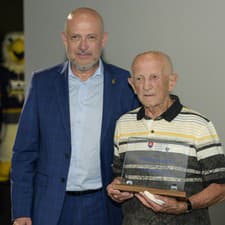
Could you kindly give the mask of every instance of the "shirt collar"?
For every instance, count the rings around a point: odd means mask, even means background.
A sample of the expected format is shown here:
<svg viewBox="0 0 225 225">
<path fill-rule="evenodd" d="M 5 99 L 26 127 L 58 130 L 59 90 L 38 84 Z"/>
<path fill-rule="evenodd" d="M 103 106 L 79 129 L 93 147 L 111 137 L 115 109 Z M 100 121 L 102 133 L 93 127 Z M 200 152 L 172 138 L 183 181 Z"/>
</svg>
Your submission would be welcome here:
<svg viewBox="0 0 225 225">
<path fill-rule="evenodd" d="M 102 75 L 103 77 L 103 64 L 101 58 L 99 61 L 99 65 L 97 69 L 93 75 L 94 76 L 90 76 L 93 77 Z M 71 62 L 69 62 L 68 73 L 70 78 L 77 78 L 77 76 L 75 76 L 75 75 L 72 71 L 71 66 Z"/>
<path fill-rule="evenodd" d="M 170 96 L 174 101 L 172 105 L 163 113 L 158 117 L 155 120 L 165 119 L 166 120 L 169 122 L 173 120 L 180 112 L 183 106 L 180 102 L 179 97 L 175 95 L 170 95 Z M 145 115 L 145 110 L 143 106 L 142 106 L 138 112 L 137 115 L 137 120 L 141 120 L 143 118 L 147 119 L 151 119 L 151 118 Z"/>
</svg>

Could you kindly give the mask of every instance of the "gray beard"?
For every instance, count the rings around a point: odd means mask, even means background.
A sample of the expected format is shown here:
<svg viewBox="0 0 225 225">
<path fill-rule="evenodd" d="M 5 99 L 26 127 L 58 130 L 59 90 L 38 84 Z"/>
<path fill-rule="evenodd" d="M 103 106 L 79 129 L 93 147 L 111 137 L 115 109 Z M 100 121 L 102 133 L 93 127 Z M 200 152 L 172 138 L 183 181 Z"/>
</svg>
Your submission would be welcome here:
<svg viewBox="0 0 225 225">
<path fill-rule="evenodd" d="M 98 62 L 98 58 L 97 60 L 89 64 L 85 65 L 81 65 L 76 63 L 77 62 L 72 61 L 71 63 L 75 66 L 78 71 L 84 72 L 88 71 L 94 67 Z"/>
</svg>

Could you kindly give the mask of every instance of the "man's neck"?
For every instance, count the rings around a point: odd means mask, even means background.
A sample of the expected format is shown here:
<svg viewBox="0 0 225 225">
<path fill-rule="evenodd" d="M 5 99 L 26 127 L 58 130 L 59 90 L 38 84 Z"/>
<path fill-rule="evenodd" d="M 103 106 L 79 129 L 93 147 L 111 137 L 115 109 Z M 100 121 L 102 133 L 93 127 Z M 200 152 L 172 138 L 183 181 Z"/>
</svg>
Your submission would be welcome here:
<svg viewBox="0 0 225 225">
<path fill-rule="evenodd" d="M 99 64 L 99 63 L 97 64 L 90 69 L 85 71 L 79 70 L 76 68 L 71 64 L 71 69 L 74 75 L 77 76 L 80 80 L 84 81 L 88 80 L 91 76 L 93 76 L 98 68 Z"/>
</svg>

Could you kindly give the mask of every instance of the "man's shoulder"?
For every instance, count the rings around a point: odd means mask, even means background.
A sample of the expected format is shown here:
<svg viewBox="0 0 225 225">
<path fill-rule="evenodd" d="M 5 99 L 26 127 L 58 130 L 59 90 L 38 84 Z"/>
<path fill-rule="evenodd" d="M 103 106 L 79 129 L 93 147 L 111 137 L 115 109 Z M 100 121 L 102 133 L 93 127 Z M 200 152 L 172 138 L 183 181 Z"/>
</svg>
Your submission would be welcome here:
<svg viewBox="0 0 225 225">
<path fill-rule="evenodd" d="M 186 117 L 191 117 L 197 119 L 199 121 L 201 120 L 205 122 L 209 122 L 209 119 L 203 114 L 193 109 L 189 108 L 185 106 L 184 105 L 180 113 L 180 114 L 185 116 Z"/>
<path fill-rule="evenodd" d="M 63 75 L 67 69 L 68 67 L 68 63 L 65 62 L 65 63 L 58 64 L 50 67 L 37 70 L 33 72 L 32 76 L 32 80 L 37 80 L 45 82 L 53 82 L 51 81 L 58 77 L 59 77 L 59 75 Z M 62 77 L 64 76 L 60 76 Z"/>
<path fill-rule="evenodd" d="M 128 77 L 130 74 L 131 73 L 127 70 L 119 66 L 113 64 L 109 64 L 105 62 L 103 62 L 103 64 L 105 72 L 108 72 L 112 74 L 119 75 L 123 74 L 124 75 Z"/>
<path fill-rule="evenodd" d="M 118 120 L 119 122 L 128 121 L 136 121 L 137 119 L 137 114 L 141 107 L 138 107 L 134 109 L 129 111 L 121 116 L 120 117 Z"/>
<path fill-rule="evenodd" d="M 68 62 L 63 62 L 65 63 L 62 63 L 48 67 L 49 68 L 44 68 L 34 71 L 35 74 L 39 74 L 52 73 L 61 72 L 67 68 L 68 64 Z"/>
</svg>

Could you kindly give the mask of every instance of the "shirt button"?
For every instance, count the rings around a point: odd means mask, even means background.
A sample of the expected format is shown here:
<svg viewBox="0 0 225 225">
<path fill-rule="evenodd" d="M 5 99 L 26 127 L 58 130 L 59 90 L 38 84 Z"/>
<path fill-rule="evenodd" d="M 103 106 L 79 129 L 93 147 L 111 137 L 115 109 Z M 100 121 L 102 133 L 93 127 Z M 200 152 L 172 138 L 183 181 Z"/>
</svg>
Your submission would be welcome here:
<svg viewBox="0 0 225 225">
<path fill-rule="evenodd" d="M 65 178 L 63 177 L 61 177 L 60 181 L 61 179 L 61 183 L 64 183 L 65 182 Z"/>
<path fill-rule="evenodd" d="M 168 151 L 169 151 L 169 147 L 166 147 L 165 150 Z"/>
</svg>

